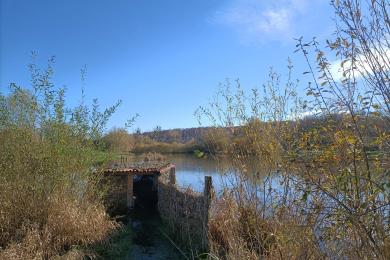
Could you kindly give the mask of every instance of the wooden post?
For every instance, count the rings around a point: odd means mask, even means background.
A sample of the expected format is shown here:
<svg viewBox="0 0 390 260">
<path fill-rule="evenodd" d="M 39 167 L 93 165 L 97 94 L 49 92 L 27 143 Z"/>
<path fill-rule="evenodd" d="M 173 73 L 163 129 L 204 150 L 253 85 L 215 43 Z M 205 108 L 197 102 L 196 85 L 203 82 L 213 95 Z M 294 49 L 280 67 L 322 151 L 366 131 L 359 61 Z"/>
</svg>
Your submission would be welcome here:
<svg viewBox="0 0 390 260">
<path fill-rule="evenodd" d="M 204 195 L 206 199 L 206 200 L 209 204 L 211 200 L 212 182 L 212 177 L 210 176 L 205 176 L 205 180 Z"/>
<path fill-rule="evenodd" d="M 208 227 L 209 215 L 209 211 L 211 203 L 212 195 L 212 188 L 213 190 L 212 183 L 212 177 L 210 176 L 205 176 L 204 196 L 204 214 L 203 233 L 203 246 L 205 250 L 208 250 L 208 245 L 209 247 L 208 240 Z"/>
<path fill-rule="evenodd" d="M 169 184 L 173 186 L 176 184 L 176 180 L 175 169 L 174 167 L 171 167 L 169 171 Z"/>
<path fill-rule="evenodd" d="M 132 173 L 128 173 L 127 176 L 127 207 L 128 209 L 132 209 L 134 207 L 133 192 L 133 175 Z"/>
<path fill-rule="evenodd" d="M 169 175 L 168 194 L 168 201 L 166 201 L 168 216 L 168 220 L 169 226 L 173 227 L 176 223 L 175 216 L 177 210 L 176 207 L 177 207 L 176 202 L 176 180 L 175 167 L 170 167 L 169 171 Z"/>
</svg>

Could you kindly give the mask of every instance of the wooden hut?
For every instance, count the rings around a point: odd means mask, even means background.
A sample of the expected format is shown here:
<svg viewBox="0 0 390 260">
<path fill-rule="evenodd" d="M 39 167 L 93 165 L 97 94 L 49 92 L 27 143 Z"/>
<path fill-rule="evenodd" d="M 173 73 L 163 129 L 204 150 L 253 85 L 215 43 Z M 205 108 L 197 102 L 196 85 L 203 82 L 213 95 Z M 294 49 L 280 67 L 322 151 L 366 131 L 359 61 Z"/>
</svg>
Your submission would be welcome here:
<svg viewBox="0 0 390 260">
<path fill-rule="evenodd" d="M 136 198 L 134 195 L 134 182 L 143 177 L 147 176 L 152 177 L 153 183 L 151 189 L 153 190 L 157 190 L 157 179 L 161 174 L 174 175 L 175 173 L 175 165 L 158 162 L 129 163 L 121 161 L 121 163 L 113 163 L 108 167 L 104 169 L 105 176 L 113 182 L 115 186 L 115 191 L 111 191 L 112 193 L 111 195 L 115 197 L 120 198 L 126 197 L 126 203 L 127 209 L 131 209 L 134 207 Z"/>
</svg>

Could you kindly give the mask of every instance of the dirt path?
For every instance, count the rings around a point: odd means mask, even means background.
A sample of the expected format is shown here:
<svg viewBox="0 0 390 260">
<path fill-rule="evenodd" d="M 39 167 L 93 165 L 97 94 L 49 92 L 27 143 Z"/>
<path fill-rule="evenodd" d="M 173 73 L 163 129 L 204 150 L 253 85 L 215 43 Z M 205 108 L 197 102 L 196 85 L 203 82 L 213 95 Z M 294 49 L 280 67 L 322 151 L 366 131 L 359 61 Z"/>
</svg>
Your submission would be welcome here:
<svg viewBox="0 0 390 260">
<path fill-rule="evenodd" d="M 160 230 L 162 227 L 161 221 L 156 212 L 149 212 L 135 211 L 131 217 L 131 223 L 133 231 L 133 244 L 130 251 L 126 257 L 126 259 L 146 260 L 157 259 L 184 259 L 182 255 L 173 246 L 162 234 Z"/>
</svg>

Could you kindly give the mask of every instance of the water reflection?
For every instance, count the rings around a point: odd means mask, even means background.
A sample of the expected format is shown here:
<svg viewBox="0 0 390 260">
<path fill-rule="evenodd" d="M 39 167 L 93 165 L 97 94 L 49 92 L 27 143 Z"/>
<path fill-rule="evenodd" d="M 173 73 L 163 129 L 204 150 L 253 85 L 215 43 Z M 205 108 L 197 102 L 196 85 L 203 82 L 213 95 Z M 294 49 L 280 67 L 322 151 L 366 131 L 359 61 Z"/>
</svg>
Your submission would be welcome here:
<svg viewBox="0 0 390 260">
<path fill-rule="evenodd" d="M 218 158 L 218 160 L 212 157 L 206 158 L 196 158 L 195 156 L 187 155 L 170 155 L 166 157 L 168 161 L 176 165 L 176 178 L 178 186 L 182 188 L 191 187 L 194 191 L 202 192 L 204 187 L 204 176 L 212 176 L 213 186 L 216 193 L 221 193 L 224 188 L 238 187 L 238 185 L 242 180 L 237 177 L 243 178 L 243 174 L 235 174 L 234 166 L 232 167 L 231 162 L 223 158 Z M 256 186 L 261 185 L 269 173 L 259 170 L 256 162 L 254 159 L 250 159 L 246 164 L 246 172 L 245 176 L 253 186 L 254 189 Z M 280 184 L 277 179 L 272 178 L 271 182 L 273 190 L 280 188 Z M 275 177 L 275 172 L 270 173 Z"/>
<path fill-rule="evenodd" d="M 168 161 L 176 165 L 176 181 L 179 187 L 184 188 L 191 187 L 194 191 L 202 192 L 204 187 L 204 176 L 212 176 L 213 185 L 216 192 L 220 192 L 223 188 L 225 183 L 224 176 L 220 171 L 221 167 L 222 161 L 211 158 L 196 158 L 195 156 L 187 155 L 170 155 L 166 157 Z"/>
<path fill-rule="evenodd" d="M 258 192 L 260 188 L 264 189 L 263 183 L 266 180 L 268 190 L 270 184 L 273 190 L 282 190 L 277 172 L 269 172 L 259 169 L 259 162 L 254 158 L 245 159 L 245 167 L 239 170 L 246 173 L 242 174 L 243 172 L 238 173 L 236 167 L 233 167 L 231 161 L 225 158 L 215 158 L 210 156 L 206 158 L 198 158 L 193 155 L 185 154 L 172 154 L 170 155 L 163 155 L 167 161 L 176 165 L 176 182 L 179 187 L 184 189 L 190 187 L 195 191 L 199 192 L 203 192 L 204 186 L 204 180 L 205 176 L 211 176 L 214 190 L 218 195 L 226 188 L 239 187 L 240 184 L 245 185 L 245 189 L 248 191 Z M 136 156 L 135 160 L 143 160 L 144 156 L 140 155 L 141 156 Z M 243 179 L 247 180 L 244 184 Z"/>
</svg>

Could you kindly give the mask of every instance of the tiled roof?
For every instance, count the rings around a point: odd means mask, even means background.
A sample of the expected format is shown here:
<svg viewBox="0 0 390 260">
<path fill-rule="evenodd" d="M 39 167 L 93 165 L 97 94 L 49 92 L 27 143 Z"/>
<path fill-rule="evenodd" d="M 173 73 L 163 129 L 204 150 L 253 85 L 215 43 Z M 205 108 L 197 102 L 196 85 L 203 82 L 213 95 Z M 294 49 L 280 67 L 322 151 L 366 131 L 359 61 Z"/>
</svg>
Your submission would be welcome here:
<svg viewBox="0 0 390 260">
<path fill-rule="evenodd" d="M 175 167 L 175 165 L 169 163 L 163 162 L 165 163 L 159 162 L 152 162 L 130 163 L 120 163 L 117 162 L 113 163 L 108 167 L 103 170 L 104 173 L 121 173 L 125 174 L 129 173 L 142 174 L 148 175 L 146 174 L 160 174 L 163 172 L 167 171 L 173 167 Z"/>
</svg>

